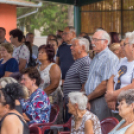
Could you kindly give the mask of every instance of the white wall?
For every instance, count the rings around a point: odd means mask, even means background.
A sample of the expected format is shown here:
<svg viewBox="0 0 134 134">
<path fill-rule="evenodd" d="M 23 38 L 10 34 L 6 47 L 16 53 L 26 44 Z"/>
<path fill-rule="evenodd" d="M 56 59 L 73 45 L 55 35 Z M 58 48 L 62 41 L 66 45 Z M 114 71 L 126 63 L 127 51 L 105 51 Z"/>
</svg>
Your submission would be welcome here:
<svg viewBox="0 0 134 134">
<path fill-rule="evenodd" d="M 47 36 L 36 37 L 35 35 L 34 41 L 34 45 L 40 46 L 41 45 L 46 44 L 46 42 Z"/>
</svg>

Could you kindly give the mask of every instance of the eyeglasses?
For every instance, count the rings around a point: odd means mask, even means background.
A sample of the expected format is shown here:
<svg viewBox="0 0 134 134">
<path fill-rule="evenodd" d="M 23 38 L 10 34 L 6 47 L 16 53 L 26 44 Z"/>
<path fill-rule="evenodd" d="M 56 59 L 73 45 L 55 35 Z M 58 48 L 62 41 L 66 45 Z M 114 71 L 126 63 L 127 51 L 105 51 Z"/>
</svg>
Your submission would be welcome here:
<svg viewBox="0 0 134 134">
<path fill-rule="evenodd" d="M 101 40 L 105 40 L 107 39 L 102 39 L 92 38 L 91 40 L 92 42 L 96 42 Z"/>
<path fill-rule="evenodd" d="M 72 32 L 63 32 L 62 35 L 66 35 Z"/>
<path fill-rule="evenodd" d="M 121 46 L 125 46 L 130 43 L 127 43 L 123 42 L 125 43 Z"/>
</svg>

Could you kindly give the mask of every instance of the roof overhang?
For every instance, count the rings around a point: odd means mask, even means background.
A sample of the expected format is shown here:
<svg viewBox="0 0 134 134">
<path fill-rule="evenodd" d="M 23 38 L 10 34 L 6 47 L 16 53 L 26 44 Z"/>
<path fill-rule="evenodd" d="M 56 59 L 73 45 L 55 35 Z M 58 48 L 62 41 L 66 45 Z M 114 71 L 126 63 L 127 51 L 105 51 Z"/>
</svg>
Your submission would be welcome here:
<svg viewBox="0 0 134 134">
<path fill-rule="evenodd" d="M 23 0 L 0 0 L 0 4 L 6 4 L 15 5 L 19 7 L 41 7 L 41 6 L 40 2 L 39 4 L 35 4 L 35 3 Z"/>
<path fill-rule="evenodd" d="M 102 0 L 34 0 L 37 1 L 44 1 L 55 2 L 64 4 L 68 4 L 72 5 L 81 6 L 88 4 L 95 3 L 95 2 L 104 1 Z"/>
</svg>

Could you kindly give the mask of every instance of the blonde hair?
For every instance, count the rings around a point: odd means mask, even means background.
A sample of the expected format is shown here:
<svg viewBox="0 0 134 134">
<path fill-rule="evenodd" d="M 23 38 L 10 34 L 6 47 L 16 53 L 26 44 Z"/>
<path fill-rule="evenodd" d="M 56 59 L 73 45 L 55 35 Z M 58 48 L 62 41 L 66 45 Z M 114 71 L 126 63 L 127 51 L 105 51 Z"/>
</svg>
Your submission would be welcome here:
<svg viewBox="0 0 134 134">
<path fill-rule="evenodd" d="M 18 83 L 18 81 L 11 77 L 4 77 L 0 79 L 0 84 L 1 88 L 5 88 L 7 84 L 14 83 Z M 28 90 L 24 85 L 23 88 L 23 89 L 25 93 L 25 95 L 24 99 L 27 99 L 29 95 Z"/>
<path fill-rule="evenodd" d="M 120 44 L 118 43 L 114 43 L 110 45 L 109 48 L 113 53 L 114 51 L 119 49 L 120 48 Z"/>
<path fill-rule="evenodd" d="M 0 47 L 4 47 L 7 51 L 7 52 L 12 54 L 13 52 L 13 45 L 10 43 L 2 43 L 1 45 L 0 43 Z"/>
</svg>

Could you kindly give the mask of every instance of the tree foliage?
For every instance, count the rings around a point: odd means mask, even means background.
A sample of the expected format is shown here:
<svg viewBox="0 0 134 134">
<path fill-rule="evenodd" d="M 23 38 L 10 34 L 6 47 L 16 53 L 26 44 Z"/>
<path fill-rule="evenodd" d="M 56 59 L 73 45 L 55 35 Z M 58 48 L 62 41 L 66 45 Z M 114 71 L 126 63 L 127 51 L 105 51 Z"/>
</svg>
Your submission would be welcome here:
<svg viewBox="0 0 134 134">
<path fill-rule="evenodd" d="M 68 7 L 69 6 L 60 4 L 49 2 L 43 2 L 42 8 L 41 6 L 38 11 L 38 12 L 29 16 L 18 20 L 18 27 L 21 26 L 25 27 L 27 32 L 32 32 L 36 29 L 40 31 L 42 35 L 47 35 L 51 33 L 55 34 L 55 33 L 58 29 L 62 29 L 61 30 L 66 26 L 67 26 L 68 18 L 67 14 L 68 12 Z M 29 13 L 37 9 L 35 8 L 18 8 L 17 11 L 17 15 L 18 17 L 27 13 Z"/>
</svg>

